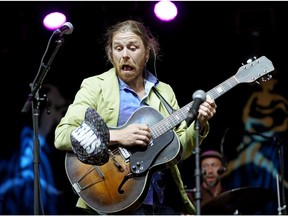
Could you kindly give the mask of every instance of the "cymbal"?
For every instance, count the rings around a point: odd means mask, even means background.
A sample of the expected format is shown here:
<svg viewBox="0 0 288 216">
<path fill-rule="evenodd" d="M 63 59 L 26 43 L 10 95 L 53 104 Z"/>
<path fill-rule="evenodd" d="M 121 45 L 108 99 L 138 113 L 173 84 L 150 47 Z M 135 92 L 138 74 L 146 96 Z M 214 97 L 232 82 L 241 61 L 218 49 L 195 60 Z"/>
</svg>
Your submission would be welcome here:
<svg viewBox="0 0 288 216">
<path fill-rule="evenodd" d="M 215 215 L 220 214 L 230 214 L 228 215 L 237 214 L 254 214 L 262 209 L 270 202 L 272 197 L 272 193 L 268 189 L 257 187 L 244 187 L 240 188 L 234 189 L 222 193 L 208 202 L 202 206 L 201 210 L 204 215 L 207 214 L 207 215 L 211 214 Z"/>
</svg>

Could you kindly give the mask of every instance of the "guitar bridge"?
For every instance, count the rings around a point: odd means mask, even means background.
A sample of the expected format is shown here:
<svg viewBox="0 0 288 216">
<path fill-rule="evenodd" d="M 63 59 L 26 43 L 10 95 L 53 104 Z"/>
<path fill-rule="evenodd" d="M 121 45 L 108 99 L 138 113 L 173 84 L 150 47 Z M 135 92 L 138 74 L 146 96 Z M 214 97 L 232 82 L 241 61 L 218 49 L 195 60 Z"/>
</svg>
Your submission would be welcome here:
<svg viewBox="0 0 288 216">
<path fill-rule="evenodd" d="M 113 159 L 114 164 L 120 172 L 124 172 L 124 169 L 118 161 L 117 161 L 115 156 L 111 150 L 109 150 L 109 154 L 110 154 L 112 161 Z"/>
</svg>

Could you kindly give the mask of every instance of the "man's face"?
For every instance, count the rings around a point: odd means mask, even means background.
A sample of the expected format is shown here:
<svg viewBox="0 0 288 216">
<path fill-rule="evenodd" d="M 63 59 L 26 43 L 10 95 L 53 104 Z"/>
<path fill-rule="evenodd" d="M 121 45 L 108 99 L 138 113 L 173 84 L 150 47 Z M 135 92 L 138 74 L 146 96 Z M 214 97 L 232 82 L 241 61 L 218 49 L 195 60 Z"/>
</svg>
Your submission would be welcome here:
<svg viewBox="0 0 288 216">
<path fill-rule="evenodd" d="M 207 187 L 215 187 L 219 181 L 220 179 L 220 175 L 219 177 L 218 171 L 222 166 L 222 161 L 219 159 L 215 157 L 209 157 L 202 160 L 201 165 L 202 172 L 204 173 L 203 178 L 204 185 L 205 183 Z"/>
<path fill-rule="evenodd" d="M 114 35 L 112 43 L 112 58 L 113 64 L 116 69 L 118 75 L 122 80 L 128 84 L 132 81 L 132 82 L 141 77 L 145 66 L 146 60 L 148 57 L 148 53 L 144 46 L 143 42 L 139 36 L 129 31 L 119 32 Z"/>
</svg>

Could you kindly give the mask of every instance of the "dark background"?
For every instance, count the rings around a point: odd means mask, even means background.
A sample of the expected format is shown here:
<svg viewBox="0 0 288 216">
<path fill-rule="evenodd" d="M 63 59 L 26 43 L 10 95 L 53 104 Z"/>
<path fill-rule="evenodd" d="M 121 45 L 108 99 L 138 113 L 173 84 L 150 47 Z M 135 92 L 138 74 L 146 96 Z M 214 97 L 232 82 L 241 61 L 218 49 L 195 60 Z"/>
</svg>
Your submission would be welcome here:
<svg viewBox="0 0 288 216">
<path fill-rule="evenodd" d="M 284 77 L 286 72 L 287 28 L 288 24 L 287 13 L 288 2 L 278 1 L 257 1 L 253 2 L 247 1 L 196 1 L 177 1 L 178 15 L 175 20 L 167 23 L 162 22 L 153 15 L 154 1 L 136 1 L 73 2 L 22 2 L 0 2 L 1 8 L 0 19 L 2 30 L 0 41 L 1 51 L 2 94 L 3 98 L 3 116 L 10 119 L 4 122 L 15 127 L 20 121 L 13 122 L 22 118 L 21 110 L 30 91 L 29 83 L 33 81 L 37 73 L 43 55 L 52 32 L 45 29 L 42 23 L 44 16 L 53 11 L 61 11 L 67 15 L 67 20 L 73 24 L 74 30 L 71 35 L 65 35 L 65 41 L 56 56 L 45 78 L 44 83 L 52 83 L 60 87 L 65 96 L 72 99 L 78 89 L 83 78 L 101 73 L 110 67 L 105 60 L 102 38 L 106 27 L 120 20 L 128 18 L 134 18 L 143 21 L 158 38 L 160 43 L 162 57 L 156 64 L 158 79 L 170 83 L 177 95 L 181 107 L 185 105 L 192 100 L 193 92 L 199 89 L 209 90 L 235 74 L 242 65 L 253 56 L 259 57 L 264 55 L 273 62 L 274 67 L 279 71 L 279 75 Z M 241 122 L 242 107 L 248 96 L 253 90 L 253 84 L 242 84 L 232 89 L 216 101 L 218 105 L 217 115 L 212 121 L 211 142 L 218 143 L 226 127 L 242 127 Z M 56 39 L 51 41 L 50 50 L 53 51 Z M 48 54 L 44 63 L 48 63 Z M 15 145 L 10 142 L 9 147 Z"/>
<path fill-rule="evenodd" d="M 26 121 L 32 118 L 30 114 L 22 114 L 21 110 L 30 92 L 29 84 L 33 81 L 36 75 L 43 55 L 52 32 L 45 29 L 42 23 L 44 16 L 51 12 L 56 11 L 64 12 L 74 27 L 73 33 L 64 37 L 64 43 L 57 54 L 45 78 L 44 83 L 52 83 L 58 86 L 67 98 L 73 99 L 76 92 L 79 88 L 83 78 L 101 73 L 111 67 L 106 62 L 102 39 L 106 27 L 127 18 L 133 18 L 143 21 L 158 38 L 160 43 L 162 58 L 156 63 L 157 75 L 159 79 L 170 84 L 176 93 L 181 108 L 191 101 L 193 92 L 199 89 L 208 91 L 235 74 L 242 65 L 253 56 L 259 57 L 263 55 L 272 61 L 285 91 L 287 83 L 284 78 L 287 72 L 287 54 L 288 2 L 278 1 L 177 1 L 178 15 L 175 20 L 167 23 L 162 22 L 154 16 L 153 9 L 156 2 L 152 1 L 66 1 L 60 2 L 54 1 L 48 1 L 13 2 L 0 2 L 0 22 L 1 26 L 0 43 L 0 61 L 2 100 L 1 107 L 3 119 L 2 126 L 2 140 L 5 151 L 1 151 L 1 157 L 6 158 L 19 146 L 19 132 Z M 212 131 L 202 145 L 203 149 L 213 146 L 218 150 L 224 131 L 228 128 L 232 129 L 228 140 L 224 146 L 224 153 L 228 159 L 235 156 L 237 146 L 243 130 L 242 119 L 242 109 L 249 96 L 257 86 L 253 84 L 240 84 L 216 100 L 218 107 L 216 116 L 210 121 Z M 52 40 L 52 48 L 56 40 Z"/>
</svg>

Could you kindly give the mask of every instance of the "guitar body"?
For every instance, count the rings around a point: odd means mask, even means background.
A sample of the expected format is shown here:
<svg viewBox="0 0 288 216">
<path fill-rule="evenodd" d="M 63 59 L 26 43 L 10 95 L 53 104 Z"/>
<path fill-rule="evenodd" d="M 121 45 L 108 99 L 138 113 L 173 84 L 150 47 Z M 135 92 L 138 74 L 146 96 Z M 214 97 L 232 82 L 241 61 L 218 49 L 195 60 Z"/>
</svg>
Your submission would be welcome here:
<svg viewBox="0 0 288 216">
<path fill-rule="evenodd" d="M 115 130 L 123 128 L 130 124 L 139 123 L 148 124 L 151 132 L 152 140 L 148 147 L 144 149 L 124 149 L 118 146 L 111 149 L 109 161 L 105 164 L 101 166 L 90 165 L 82 163 L 73 153 L 67 152 L 65 160 L 65 166 L 68 177 L 74 189 L 85 202 L 89 206 L 100 214 L 107 214 L 126 213 L 137 208 L 144 200 L 147 194 L 151 177 L 154 171 L 171 167 L 180 161 L 182 153 L 182 149 L 177 136 L 173 129 L 188 117 L 190 109 L 193 103 L 193 101 L 175 112 L 165 119 L 158 111 L 151 107 L 142 107 L 136 110 L 128 120 L 126 124 L 119 128 L 110 128 L 110 130 Z M 240 83 L 248 83 L 256 81 L 275 69 L 272 62 L 264 56 L 240 67 L 237 73 L 215 87 L 206 93 L 214 100 Z M 272 78 L 269 75 L 267 79 Z"/>
<path fill-rule="evenodd" d="M 124 213 L 136 209 L 144 200 L 148 191 L 151 178 L 154 171 L 168 168 L 180 161 L 181 157 L 182 149 L 177 136 L 173 130 L 169 130 L 152 141 L 153 144 L 146 149 L 132 150 L 132 154 L 128 160 L 124 158 L 121 152 L 117 147 L 113 149 L 108 162 L 102 166 L 98 166 L 86 164 L 77 159 L 76 155 L 72 152 L 66 152 L 65 165 L 67 175 L 74 189 L 80 197 L 84 200 L 86 204 L 99 213 L 106 214 Z M 115 130 L 123 128 L 130 124 L 139 123 L 144 123 L 152 126 L 164 118 L 158 111 L 151 107 L 141 107 L 133 113 L 125 125 L 120 128 L 111 128 L 111 130 Z M 131 167 L 130 160 L 137 162 L 142 163 L 145 171 L 132 173 L 130 167 Z"/>
</svg>

